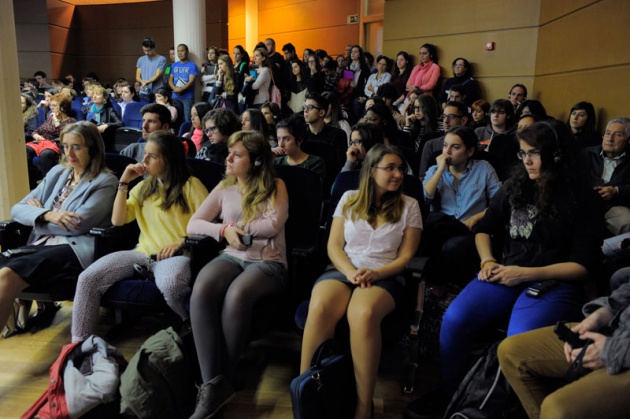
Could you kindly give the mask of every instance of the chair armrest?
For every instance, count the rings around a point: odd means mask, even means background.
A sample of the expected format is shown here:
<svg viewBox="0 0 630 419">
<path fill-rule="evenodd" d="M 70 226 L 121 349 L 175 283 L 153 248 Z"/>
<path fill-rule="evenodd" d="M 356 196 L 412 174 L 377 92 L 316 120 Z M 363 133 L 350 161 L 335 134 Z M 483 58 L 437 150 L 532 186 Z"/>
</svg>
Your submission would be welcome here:
<svg viewBox="0 0 630 419">
<path fill-rule="evenodd" d="M 0 247 L 4 250 L 12 248 L 16 248 L 25 245 L 32 230 L 32 227 L 25 225 L 13 220 L 4 220 L 0 222 Z"/>
<path fill-rule="evenodd" d="M 128 250 L 132 249 L 138 244 L 139 229 L 136 222 L 132 222 L 119 227 L 113 226 L 105 228 L 92 228 L 89 233 L 91 235 L 95 237 L 95 259 L 115 251 Z"/>
<path fill-rule="evenodd" d="M 426 266 L 427 262 L 429 258 L 426 256 L 414 256 L 408 263 L 405 268 L 413 277 L 417 278 L 421 278 Z"/>
<path fill-rule="evenodd" d="M 217 242 L 215 239 L 209 236 L 201 235 L 193 235 L 185 237 L 185 245 L 189 249 L 191 261 L 191 268 L 192 280 L 194 281 L 200 270 L 209 262 L 217 256 L 224 247 L 224 243 Z"/>
</svg>

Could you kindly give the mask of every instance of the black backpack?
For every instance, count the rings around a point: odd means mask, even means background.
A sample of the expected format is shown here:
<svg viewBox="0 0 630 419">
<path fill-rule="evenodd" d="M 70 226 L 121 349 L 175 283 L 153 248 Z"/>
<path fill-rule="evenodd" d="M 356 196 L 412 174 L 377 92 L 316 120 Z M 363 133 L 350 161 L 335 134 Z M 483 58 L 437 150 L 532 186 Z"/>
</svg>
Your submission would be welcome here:
<svg viewBox="0 0 630 419">
<path fill-rule="evenodd" d="M 500 342 L 497 342 L 488 348 L 484 355 L 480 357 L 466 375 L 451 400 L 444 415 L 444 419 L 506 419 L 527 418 L 518 398 L 504 376 L 501 372 L 497 356 L 497 349 Z"/>
</svg>

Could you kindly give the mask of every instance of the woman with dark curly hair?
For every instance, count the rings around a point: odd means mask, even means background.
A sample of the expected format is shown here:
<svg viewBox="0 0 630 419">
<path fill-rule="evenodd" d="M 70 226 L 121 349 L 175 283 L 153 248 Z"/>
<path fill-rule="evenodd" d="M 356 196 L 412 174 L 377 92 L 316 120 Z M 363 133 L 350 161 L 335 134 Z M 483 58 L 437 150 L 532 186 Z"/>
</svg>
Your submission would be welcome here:
<svg viewBox="0 0 630 419">
<path fill-rule="evenodd" d="M 475 242 L 481 261 L 479 274 L 463 290 L 444 313 L 440 336 L 440 356 L 442 368 L 442 397 L 433 395 L 434 400 L 447 400 L 453 393 L 471 365 L 471 354 L 477 337 L 499 324 L 506 324 L 508 336 L 551 325 L 560 320 L 581 319 L 580 307 L 585 302 L 583 284 L 596 271 L 600 261 L 603 226 L 603 211 L 587 181 L 587 174 L 579 160 L 579 152 L 566 125 L 554 120 L 536 123 L 518 134 L 519 147 L 518 156 L 522 163 L 514 168 L 514 174 L 493 197 L 485 215 L 475 227 Z M 552 285 L 541 298 L 529 296 L 528 288 L 541 281 Z M 493 252 L 495 240 L 501 240 L 502 257 Z"/>
</svg>

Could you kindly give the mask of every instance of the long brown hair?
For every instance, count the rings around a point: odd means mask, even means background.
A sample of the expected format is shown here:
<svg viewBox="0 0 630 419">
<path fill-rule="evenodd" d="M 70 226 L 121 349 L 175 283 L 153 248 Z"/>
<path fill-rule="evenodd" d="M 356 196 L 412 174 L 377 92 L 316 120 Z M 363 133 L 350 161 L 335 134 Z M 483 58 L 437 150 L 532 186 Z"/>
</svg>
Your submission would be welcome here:
<svg viewBox="0 0 630 419">
<path fill-rule="evenodd" d="M 190 172 L 185 159 L 186 154 L 182 142 L 174 135 L 162 130 L 158 130 L 149 135 L 146 142 L 153 142 L 157 145 L 165 164 L 166 178 L 161 180 L 154 176 L 150 176 L 144 184 L 139 194 L 139 199 L 141 204 L 147 199 L 154 195 L 159 195 L 160 191 L 160 183 L 162 183 L 164 192 L 163 201 L 160 208 L 165 211 L 175 204 L 179 205 L 184 213 L 190 213 L 190 207 L 183 192 L 184 186 L 190 177 Z"/>
</svg>

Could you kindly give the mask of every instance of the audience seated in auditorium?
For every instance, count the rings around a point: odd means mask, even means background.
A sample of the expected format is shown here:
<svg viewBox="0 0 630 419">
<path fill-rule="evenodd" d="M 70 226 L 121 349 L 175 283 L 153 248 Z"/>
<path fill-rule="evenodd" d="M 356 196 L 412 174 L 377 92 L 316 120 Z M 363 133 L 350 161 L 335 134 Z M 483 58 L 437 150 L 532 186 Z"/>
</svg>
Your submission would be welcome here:
<svg viewBox="0 0 630 419">
<path fill-rule="evenodd" d="M 60 164 L 52 168 L 39 185 L 11 209 L 12 218 L 20 223 L 34 227 L 26 248 L 33 249 L 34 253 L 23 255 L 17 258 L 7 258 L 0 256 L 0 324 L 6 324 L 15 299 L 20 292 L 30 285 L 54 286 L 55 282 L 65 277 L 77 275 L 91 264 L 94 254 L 94 241 L 88 234 L 92 228 L 109 226 L 117 179 L 105 168 L 104 145 L 100 135 L 93 123 L 79 122 L 65 126 L 61 134 L 61 144 L 65 151 Z M 53 97 L 52 104 L 56 104 L 57 99 Z"/>
<path fill-rule="evenodd" d="M 276 156 L 274 160 L 274 164 L 288 165 L 300 167 L 315 171 L 323 180 L 326 176 L 326 169 L 324 160 L 318 156 L 308 154 L 301 150 L 301 146 L 305 136 L 306 124 L 301 114 L 296 114 L 279 122 L 276 127 L 278 147 L 272 150 Z"/>
<path fill-rule="evenodd" d="M 308 127 L 306 137 L 306 141 L 321 141 L 332 145 L 339 151 L 341 157 L 346 152 L 348 142 L 346 133 L 342 129 L 334 127 L 325 123 L 325 116 L 328 110 L 329 105 L 329 101 L 319 94 L 315 93 L 308 93 L 303 110 L 303 114 Z"/>
<path fill-rule="evenodd" d="M 605 210 L 605 222 L 607 230 L 613 235 L 621 234 L 630 231 L 630 157 L 627 153 L 628 149 L 628 141 L 630 137 L 630 118 L 615 118 L 608 122 L 602 141 L 601 146 L 590 147 L 586 150 L 591 166 L 591 183 L 602 199 Z"/>
<path fill-rule="evenodd" d="M 200 151 L 202 143 L 208 140 L 208 138 L 205 134 L 203 124 L 202 126 L 202 121 L 206 114 L 212 109 L 212 105 L 207 102 L 196 102 L 191 109 L 191 127 L 189 132 L 183 134 L 184 137 L 193 141 L 197 150 Z"/>
<path fill-rule="evenodd" d="M 178 120 L 178 113 L 177 109 L 173 104 L 173 100 L 171 97 L 169 90 L 164 88 L 160 88 L 155 91 L 155 103 L 164 106 L 169 110 L 171 117 L 171 122 L 173 123 Z"/>
<path fill-rule="evenodd" d="M 589 102 L 582 101 L 574 105 L 571 109 L 567 123 L 570 127 L 576 141 L 580 147 L 590 147 L 599 145 L 601 141 L 601 136 L 596 129 L 596 114 L 593 105 Z"/>
<path fill-rule="evenodd" d="M 137 95 L 135 87 L 131 83 L 121 84 L 121 101 L 117 102 L 121 110 L 121 119 L 123 119 L 126 106 L 128 104 L 135 101 L 138 101 L 139 99 Z"/>
<path fill-rule="evenodd" d="M 425 272 L 432 281 L 444 283 L 448 281 L 458 283 L 469 280 L 479 266 L 479 259 L 475 247 L 473 229 L 486 213 L 490 200 L 502 185 L 492 165 L 486 161 L 476 159 L 477 138 L 472 129 L 464 126 L 457 126 L 448 130 L 444 138 L 442 153 L 436 157 L 436 163 L 427 170 L 423 183 L 425 200 L 430 213 L 425 223 L 423 252 L 430 256 Z"/>
<path fill-rule="evenodd" d="M 416 98 L 412 106 L 413 112 L 405 117 L 405 122 L 404 131 L 409 132 L 414 145 L 414 149 L 417 153 L 422 152 L 426 140 L 434 137 L 438 135 L 437 126 L 438 121 L 437 110 L 438 110 L 436 101 L 432 96 L 422 94 Z"/>
<path fill-rule="evenodd" d="M 49 116 L 42 125 L 37 128 L 31 135 L 33 140 L 26 143 L 26 152 L 29 171 L 29 182 L 32 190 L 36 185 L 37 177 L 37 171 L 32 160 L 39 155 L 39 168 L 45 176 L 56 164 L 59 158 L 60 151 L 55 139 L 58 139 L 63 129 L 68 125 L 77 121 L 73 118 L 69 117 L 66 113 L 70 111 L 71 102 L 65 95 L 57 94 L 51 98 L 50 104 L 51 112 Z"/>
<path fill-rule="evenodd" d="M 202 143 L 195 158 L 206 160 L 211 160 L 221 164 L 225 164 L 228 153 L 228 140 L 232 134 L 241 130 L 241 124 L 236 114 L 230 110 L 224 109 L 215 109 L 207 113 L 204 117 L 202 125 L 204 129 L 205 137 L 208 139 Z"/>
<path fill-rule="evenodd" d="M 466 126 L 469 119 L 468 110 L 465 104 L 460 102 L 447 102 L 443 115 L 443 123 L 445 131 L 457 126 Z M 419 175 L 420 179 L 423 179 L 427 170 L 432 164 L 430 164 L 435 157 L 435 155 L 442 152 L 444 141 L 444 136 L 441 136 L 427 141 L 422 150 L 421 159 L 419 170 Z"/>
<path fill-rule="evenodd" d="M 30 95 L 24 94 L 22 93 L 20 96 L 24 129 L 25 136 L 30 136 L 38 127 L 38 110 L 34 100 Z"/>
<path fill-rule="evenodd" d="M 189 255 L 184 250 L 184 238 L 189 220 L 209 193 L 199 179 L 189 174 L 183 144 L 173 135 L 161 130 L 150 134 L 144 144 L 146 151 L 142 162 L 127 166 L 120 178 L 112 212 L 112 225 L 120 226 L 136 221 L 140 230 L 139 243 L 134 249 L 111 253 L 99 259 L 80 274 L 73 304 L 72 342 L 80 342 L 95 332 L 99 314 L 100 300 L 107 290 L 117 282 L 134 276 L 134 265 L 140 265 L 153 274 L 155 282 L 170 308 L 185 322 L 189 319 L 186 303 L 191 291 L 191 275 Z M 146 177 L 129 192 L 129 183 L 140 177 Z"/>
<path fill-rule="evenodd" d="M 109 96 L 104 88 L 100 86 L 94 86 L 92 90 L 92 104 L 88 107 L 84 108 L 85 120 L 94 123 L 97 127 L 105 143 L 106 151 L 113 151 L 114 134 L 116 129 L 123 125 L 120 117 L 112 106 Z"/>
<path fill-rule="evenodd" d="M 324 118 L 325 123 L 333 127 L 342 129 L 346 134 L 349 142 L 350 139 L 351 127 L 347 119 L 348 117 L 347 112 L 343 109 L 341 107 L 338 96 L 332 92 L 324 92 L 321 96 L 329 101 L 328 110 Z M 303 111 L 299 112 L 303 114 Z"/>
<path fill-rule="evenodd" d="M 404 280 L 400 274 L 417 250 L 422 229 L 422 219 L 418 202 L 414 199 L 402 194 L 402 182 L 406 169 L 404 157 L 397 147 L 380 144 L 370 148 L 361 171 L 359 190 L 345 192 L 334 213 L 328 244 L 328 256 L 334 266 L 322 274 L 316 282 L 312 292 L 303 338 L 300 372 L 310 369 L 313 354 L 319 345 L 334 336 L 337 323 L 346 315 L 350 331 L 350 346 L 357 387 L 357 404 L 354 418 L 372 418 L 372 401 L 381 353 L 381 320 L 403 302 Z"/>
<path fill-rule="evenodd" d="M 480 99 L 472 103 L 471 107 L 472 113 L 472 120 L 469 126 L 474 129 L 487 126 L 489 121 L 490 111 L 490 103 L 483 99 Z"/>
<path fill-rule="evenodd" d="M 450 89 L 454 86 L 460 86 L 460 92 L 466 105 L 470 107 L 472 103 L 480 99 L 480 88 L 478 83 L 472 76 L 471 66 L 467 59 L 459 57 L 452 61 L 452 65 L 453 73 L 454 77 L 447 79 L 442 87 L 439 98 L 440 105 L 442 109 L 445 107 L 447 102 L 451 100 L 458 101 L 451 96 Z"/>
<path fill-rule="evenodd" d="M 263 113 L 259 109 L 251 108 L 244 111 L 240 116 L 241 126 L 242 130 L 252 130 L 260 132 L 269 142 L 271 147 L 277 147 L 277 142 L 276 135 L 274 126 L 268 124 Z"/>
<path fill-rule="evenodd" d="M 527 99 L 527 88 L 522 84 L 518 83 L 513 85 L 509 92 L 508 98 L 512 105 L 515 112 L 519 108 L 522 103 Z"/>
<path fill-rule="evenodd" d="M 141 108 L 142 120 L 142 135 L 138 142 L 129 145 L 120 151 L 120 154 L 140 162 L 144 160 L 146 141 L 150 134 L 156 131 L 161 130 L 168 131 L 170 127 L 170 113 L 168 109 L 162 105 L 155 103 L 151 104 L 147 104 Z"/>
<path fill-rule="evenodd" d="M 367 123 L 358 123 L 352 127 L 350 144 L 346 153 L 346 162 L 340 171 L 356 170 L 361 169 L 363 162 L 368 151 L 376 144 L 383 144 L 384 141 L 382 129 L 373 124 Z"/>
<path fill-rule="evenodd" d="M 209 235 L 218 241 L 227 241 L 225 251 L 202 268 L 194 283 L 190 304 L 190 317 L 203 385 L 199 386 L 196 408 L 190 419 L 201 419 L 213 415 L 233 397 L 237 363 L 248 341 L 252 317 L 261 313 L 253 313 L 254 305 L 260 300 L 281 295 L 287 287 L 288 278 L 284 225 L 288 217 L 288 195 L 284 181 L 274 177 L 272 152 L 268 142 L 260 133 L 252 131 L 241 131 L 231 136 L 229 142 L 229 155 L 226 161 L 226 178 L 213 190 L 190 220 L 187 230 L 189 234 Z M 251 237 L 251 245 L 244 245 L 240 238 L 247 235 Z"/>
<path fill-rule="evenodd" d="M 518 143 L 516 141 L 514 134 L 514 108 L 509 100 L 501 99 L 497 99 L 492 105 L 490 112 L 490 124 L 486 126 L 475 129 L 475 133 L 479 140 L 479 147 L 482 152 L 487 152 L 493 154 L 498 164 L 496 168 L 499 178 L 503 181 L 509 178 L 512 168 L 517 162 Z"/>
<path fill-rule="evenodd" d="M 603 216 L 601 208 L 587 182 L 587 174 L 580 162 L 579 153 L 566 126 L 558 121 L 538 123 L 524 130 L 518 137 L 522 163 L 515 169 L 514 174 L 493 197 L 484 217 L 475 227 L 477 249 L 481 262 L 479 273 L 452 302 L 443 316 L 440 337 L 441 388 L 415 401 L 410 407 L 415 413 L 441 412 L 471 365 L 473 348 L 484 332 L 506 322 L 508 336 L 551 325 L 562 319 L 568 320 L 577 318 L 584 296 L 584 281 L 593 280 L 601 261 L 602 226 L 597 221 Z M 546 292 L 544 298 L 535 299 L 526 295 L 526 290 L 534 281 L 556 280 L 557 284 Z M 505 237 L 503 241 L 503 257 L 495 256 L 492 240 L 500 240 Z"/>
<path fill-rule="evenodd" d="M 36 87 L 39 91 L 43 93 L 43 92 L 48 89 L 53 87 L 49 84 L 47 80 L 47 74 L 44 72 L 40 70 L 41 71 L 36 71 L 33 76 L 37 82 L 37 86 Z"/>
</svg>

